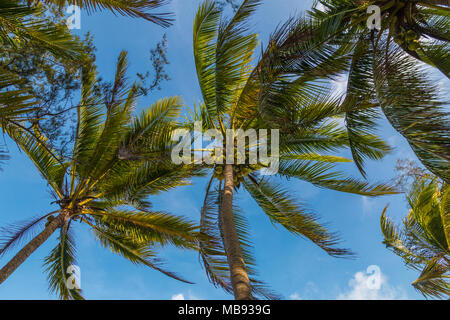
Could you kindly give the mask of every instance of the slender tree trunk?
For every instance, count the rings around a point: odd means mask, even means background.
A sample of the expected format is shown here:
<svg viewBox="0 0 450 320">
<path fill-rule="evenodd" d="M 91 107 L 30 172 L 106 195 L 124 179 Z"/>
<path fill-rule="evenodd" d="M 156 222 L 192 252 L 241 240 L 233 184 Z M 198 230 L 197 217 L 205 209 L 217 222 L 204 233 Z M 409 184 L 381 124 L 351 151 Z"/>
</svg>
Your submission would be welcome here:
<svg viewBox="0 0 450 320">
<path fill-rule="evenodd" d="M 59 228 L 63 225 L 64 219 L 64 215 L 58 215 L 55 219 L 48 224 L 42 232 L 35 237 L 18 252 L 0 271 L 0 285 L 40 246 Z"/>
<path fill-rule="evenodd" d="M 222 229 L 223 231 L 224 245 L 230 270 L 231 282 L 234 294 L 236 300 L 253 300 L 251 286 L 242 253 L 236 229 L 232 207 L 233 203 L 233 166 L 230 164 L 225 164 L 225 181 L 223 198 L 221 210 Z"/>
</svg>

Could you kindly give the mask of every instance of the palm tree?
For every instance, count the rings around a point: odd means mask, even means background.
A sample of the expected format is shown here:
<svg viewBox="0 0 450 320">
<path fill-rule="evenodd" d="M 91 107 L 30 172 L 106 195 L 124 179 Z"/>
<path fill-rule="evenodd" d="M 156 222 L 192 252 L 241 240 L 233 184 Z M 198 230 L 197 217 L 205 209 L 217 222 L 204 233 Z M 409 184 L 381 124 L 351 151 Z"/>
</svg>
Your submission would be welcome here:
<svg viewBox="0 0 450 320">
<path fill-rule="evenodd" d="M 447 113 L 443 107 L 444 103 L 439 93 L 439 87 L 433 82 L 420 62 L 424 62 L 438 69 L 448 78 L 450 73 L 448 1 L 362 1 L 342 0 L 320 1 L 326 11 L 315 9 L 311 10 L 307 19 L 310 28 L 304 28 L 305 20 L 291 24 L 292 34 L 290 44 L 286 49 L 293 56 L 305 54 L 305 49 L 302 43 L 296 43 L 295 39 L 301 37 L 310 39 L 312 51 L 327 45 L 330 50 L 328 63 L 331 71 L 330 75 L 347 74 L 345 103 L 371 106 L 347 113 L 346 120 L 353 157 L 361 173 L 365 174 L 362 163 L 361 154 L 366 147 L 365 135 L 373 134 L 381 111 L 395 130 L 403 136 L 426 168 L 448 183 L 450 179 L 450 130 Z M 381 30 L 370 30 L 366 25 L 369 16 L 366 12 L 368 5 L 378 5 L 381 9 Z M 290 69 L 291 58 L 283 63 Z"/>
<path fill-rule="evenodd" d="M 72 223 L 77 221 L 90 227 L 101 244 L 134 263 L 148 266 L 176 279 L 185 281 L 174 273 L 164 270 L 151 247 L 171 244 L 183 248 L 196 248 L 198 228 L 187 220 L 161 212 L 151 211 L 146 197 L 188 183 L 187 178 L 196 171 L 169 163 L 170 133 L 175 126 L 181 108 L 179 98 L 175 97 L 161 100 L 142 112 L 139 117 L 133 117 L 132 112 L 136 101 L 137 85 L 127 85 L 125 75 L 127 66 L 126 53 L 122 52 L 119 57 L 112 91 L 105 98 L 97 88 L 96 72 L 93 66 L 84 70 L 82 82 L 82 96 L 78 111 L 78 121 L 74 146 L 71 159 L 64 159 L 46 145 L 45 137 L 36 129 L 27 129 L 18 123 L 8 124 L 4 129 L 32 161 L 48 184 L 59 208 L 54 211 L 25 223 L 3 229 L 4 236 L 0 246 L 0 255 L 15 245 L 29 232 L 47 219 L 47 223 L 41 232 L 23 247 L 0 271 L 0 283 L 4 282 L 25 260 L 58 229 L 59 233 L 58 243 L 45 260 L 51 289 L 65 299 L 78 299 L 82 296 L 78 290 L 69 290 L 66 286 L 66 269 L 75 262 L 74 239 L 71 232 Z"/>
<path fill-rule="evenodd" d="M 245 0 L 234 16 L 228 20 L 221 17 L 221 12 L 213 1 L 205 1 L 199 8 L 194 23 L 194 55 L 198 79 L 204 102 L 191 111 L 186 127 L 193 128 L 195 121 L 202 121 L 202 130 L 217 129 L 223 141 L 227 140 L 227 130 L 280 129 L 278 178 L 297 178 L 311 183 L 319 187 L 369 196 L 375 196 L 395 193 L 394 189 L 384 184 L 373 185 L 346 177 L 344 173 L 332 170 L 335 163 L 351 161 L 341 157 L 322 154 L 327 152 L 340 150 L 348 148 L 348 135 L 339 123 L 339 118 L 343 111 L 338 100 L 328 95 L 326 88 L 316 81 L 320 78 L 320 62 L 313 67 L 315 59 L 302 66 L 304 75 L 293 77 L 270 64 L 274 45 L 272 40 L 255 68 L 251 63 L 257 44 L 257 36 L 249 32 L 249 19 L 259 4 L 259 0 Z M 233 293 L 236 299 L 251 299 L 255 296 L 275 297 L 256 277 L 254 260 L 252 259 L 245 217 L 240 211 L 234 199 L 241 186 L 249 193 L 274 224 L 279 224 L 295 234 L 309 239 L 332 256 L 345 256 L 351 253 L 347 250 L 336 248 L 338 238 L 317 221 L 317 217 L 274 179 L 260 175 L 266 169 L 268 163 L 251 164 L 248 160 L 242 164 L 232 163 L 210 165 L 205 161 L 203 165 L 212 170 L 201 212 L 201 232 L 209 237 L 200 241 L 200 255 L 208 277 L 213 284 Z M 237 158 L 236 150 L 226 152 L 226 145 L 220 145 L 211 150 L 203 150 L 207 156 L 233 159 Z M 381 158 L 390 148 L 374 135 L 366 139 L 376 143 L 376 157 Z M 249 154 L 254 147 L 265 142 L 270 146 L 275 136 L 260 137 L 255 145 L 245 144 L 245 152 Z M 287 29 L 277 35 L 280 40 L 286 39 Z M 229 141 L 237 139 L 235 134 Z"/>
<path fill-rule="evenodd" d="M 387 206 L 383 211 L 381 218 L 381 227 L 384 237 L 383 244 L 404 260 L 406 266 L 420 272 L 419 277 L 411 285 L 426 297 L 446 298 L 450 297 L 450 187 L 437 179 L 422 178 L 415 181 L 412 188 L 407 197 L 410 208 L 409 214 L 404 218 L 401 227 L 396 226 L 386 215 Z"/>
</svg>

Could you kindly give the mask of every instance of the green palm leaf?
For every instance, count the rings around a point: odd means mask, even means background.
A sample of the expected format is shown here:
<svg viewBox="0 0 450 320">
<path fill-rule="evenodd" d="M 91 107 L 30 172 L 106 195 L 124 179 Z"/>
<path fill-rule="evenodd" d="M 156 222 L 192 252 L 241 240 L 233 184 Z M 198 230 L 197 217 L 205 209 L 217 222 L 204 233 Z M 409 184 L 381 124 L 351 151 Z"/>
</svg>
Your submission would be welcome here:
<svg viewBox="0 0 450 320">
<path fill-rule="evenodd" d="M 68 300 L 84 300 L 80 289 L 74 289 L 70 290 L 67 285 L 68 278 L 67 276 L 69 267 L 76 264 L 75 255 L 75 243 L 70 230 L 70 223 L 60 229 L 60 233 L 57 245 L 45 259 L 46 272 L 48 273 L 49 287 L 51 292 L 57 294 L 61 299 Z"/>
<path fill-rule="evenodd" d="M 288 192 L 278 185 L 271 184 L 269 181 L 265 180 L 256 181 L 255 179 L 249 178 L 244 181 L 244 185 L 246 189 L 252 196 L 261 208 L 269 217 L 273 223 L 278 223 L 294 234 L 308 238 L 310 240 L 328 253 L 333 256 L 341 256 L 352 255 L 349 251 L 345 249 L 336 248 L 335 246 L 339 241 L 339 239 L 318 222 L 316 217 L 301 204 L 288 194 Z"/>
<path fill-rule="evenodd" d="M 393 127 L 407 139 L 413 150 L 424 165 L 432 172 L 445 180 L 449 182 L 450 162 L 449 143 L 450 139 L 448 115 L 443 109 L 443 104 L 440 100 L 435 87 L 413 60 L 397 49 L 391 49 L 387 58 L 384 53 L 379 52 L 374 63 L 374 76 L 378 99 L 385 115 Z"/>
<path fill-rule="evenodd" d="M 175 279 L 186 283 L 190 283 L 174 273 L 166 270 L 162 266 L 162 261 L 158 258 L 156 256 L 154 252 L 148 248 L 148 243 L 139 242 L 132 238 L 117 232 L 112 232 L 108 229 L 105 229 L 93 226 L 96 237 L 105 248 L 110 248 L 115 253 L 120 255 L 135 264 L 141 264 L 147 266 Z"/>
<path fill-rule="evenodd" d="M 421 272 L 417 280 L 411 284 L 426 297 L 443 298 L 450 295 L 449 273 L 450 269 L 450 254 L 448 238 L 448 186 L 440 183 L 435 179 L 422 178 L 416 179 L 407 197 L 408 202 L 411 209 L 408 216 L 404 218 L 402 230 L 386 217 L 386 207 L 381 215 L 381 227 L 384 237 L 383 243 L 402 259 L 407 266 Z"/>
</svg>

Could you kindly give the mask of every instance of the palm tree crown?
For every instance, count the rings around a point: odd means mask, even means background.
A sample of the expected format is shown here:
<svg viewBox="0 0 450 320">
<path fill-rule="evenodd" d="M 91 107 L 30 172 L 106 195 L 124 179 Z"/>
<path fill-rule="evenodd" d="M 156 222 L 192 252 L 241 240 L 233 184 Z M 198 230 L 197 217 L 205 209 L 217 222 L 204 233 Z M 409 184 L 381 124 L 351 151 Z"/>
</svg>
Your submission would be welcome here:
<svg viewBox="0 0 450 320">
<path fill-rule="evenodd" d="M 60 230 L 57 246 L 46 259 L 47 270 L 51 290 L 57 292 L 62 299 L 81 299 L 80 291 L 66 288 L 66 270 L 75 260 L 74 239 L 71 232 L 71 225 L 76 221 L 86 224 L 90 227 L 101 244 L 134 263 L 146 265 L 176 279 L 186 281 L 173 273 L 165 270 L 151 248 L 158 244 L 163 245 L 171 244 L 184 248 L 196 248 L 197 227 L 187 220 L 161 212 L 151 211 L 147 196 L 189 183 L 187 179 L 195 170 L 171 164 L 168 160 L 170 145 L 170 133 L 175 126 L 181 105 L 179 98 L 175 97 L 161 100 L 142 112 L 138 118 L 132 116 L 136 98 L 137 86 L 128 84 L 125 76 L 127 64 L 126 53 L 122 52 L 118 60 L 117 69 L 111 93 L 105 98 L 96 86 L 96 73 L 93 65 L 83 73 L 81 102 L 78 108 L 78 126 L 71 160 L 62 158 L 46 145 L 45 137 L 38 132 L 10 124 L 4 128 L 33 162 L 50 187 L 58 209 L 27 224 L 5 229 L 0 248 L 0 254 L 11 248 L 29 231 L 47 218 L 46 228 L 19 252 L 0 272 L 0 282 L 4 281 L 26 258 L 56 230 Z"/>
<path fill-rule="evenodd" d="M 204 102 L 192 112 L 187 125 L 192 128 L 194 121 L 202 121 L 203 130 L 216 129 L 223 134 L 222 141 L 226 140 L 226 130 L 279 129 L 280 135 L 279 148 L 280 152 L 278 177 L 301 179 L 320 187 L 363 195 L 374 196 L 396 192 L 385 184 L 373 185 L 347 177 L 341 172 L 333 171 L 334 163 L 351 161 L 344 158 L 323 153 L 348 148 L 348 134 L 338 121 L 345 110 L 339 100 L 330 96 L 326 87 L 317 82 L 324 74 L 319 60 L 315 65 L 310 56 L 298 62 L 303 71 L 303 75 L 293 77 L 290 72 L 282 68 L 273 53 L 275 48 L 284 46 L 290 30 L 283 27 L 274 34 L 256 67 L 251 63 L 257 44 L 257 36 L 249 32 L 249 19 L 261 1 L 256 0 L 245 0 L 232 19 L 221 18 L 221 13 L 213 1 L 205 1 L 198 10 L 194 24 L 194 54 L 198 78 Z M 274 297 L 255 276 L 254 261 L 251 256 L 245 217 L 233 201 L 233 194 L 242 188 L 248 192 L 273 223 L 281 225 L 292 233 L 309 239 L 332 256 L 345 256 L 351 252 L 336 247 L 338 238 L 318 222 L 316 216 L 274 179 L 260 175 L 267 165 L 262 163 L 252 164 L 247 161 L 243 164 L 228 164 L 203 165 L 213 170 L 201 212 L 201 231 L 209 236 L 209 240 L 201 242 L 201 257 L 208 276 L 213 283 L 234 294 L 237 299 L 251 299 L 255 296 Z M 377 141 L 376 150 L 378 158 L 383 156 L 390 148 L 374 135 L 366 138 Z M 223 146 L 224 158 L 236 158 L 236 151 L 228 156 Z M 214 150 L 203 150 L 208 154 L 216 155 Z M 266 141 L 270 147 L 272 137 L 266 137 Z M 246 145 L 246 154 L 254 146 Z"/>
</svg>

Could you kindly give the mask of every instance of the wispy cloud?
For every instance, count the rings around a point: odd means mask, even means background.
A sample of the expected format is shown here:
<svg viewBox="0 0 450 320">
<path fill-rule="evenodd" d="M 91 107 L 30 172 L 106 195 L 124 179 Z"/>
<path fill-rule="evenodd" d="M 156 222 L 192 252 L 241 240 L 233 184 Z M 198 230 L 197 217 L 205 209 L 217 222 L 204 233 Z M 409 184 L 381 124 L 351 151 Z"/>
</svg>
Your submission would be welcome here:
<svg viewBox="0 0 450 320">
<path fill-rule="evenodd" d="M 322 294 L 319 290 L 319 289 L 315 283 L 311 281 L 309 281 L 304 288 L 302 293 L 300 294 L 297 292 L 292 293 L 289 297 L 290 300 L 300 300 L 317 299 L 321 299 L 322 295 Z"/>
<path fill-rule="evenodd" d="M 199 298 L 195 295 L 189 290 L 187 294 L 186 295 L 183 293 L 179 293 L 172 295 L 171 300 L 197 300 L 201 299 Z"/>
<path fill-rule="evenodd" d="M 363 213 L 366 214 L 367 214 L 371 213 L 375 204 L 375 200 L 370 198 L 366 196 L 362 196 L 361 200 L 362 202 Z"/>
</svg>

